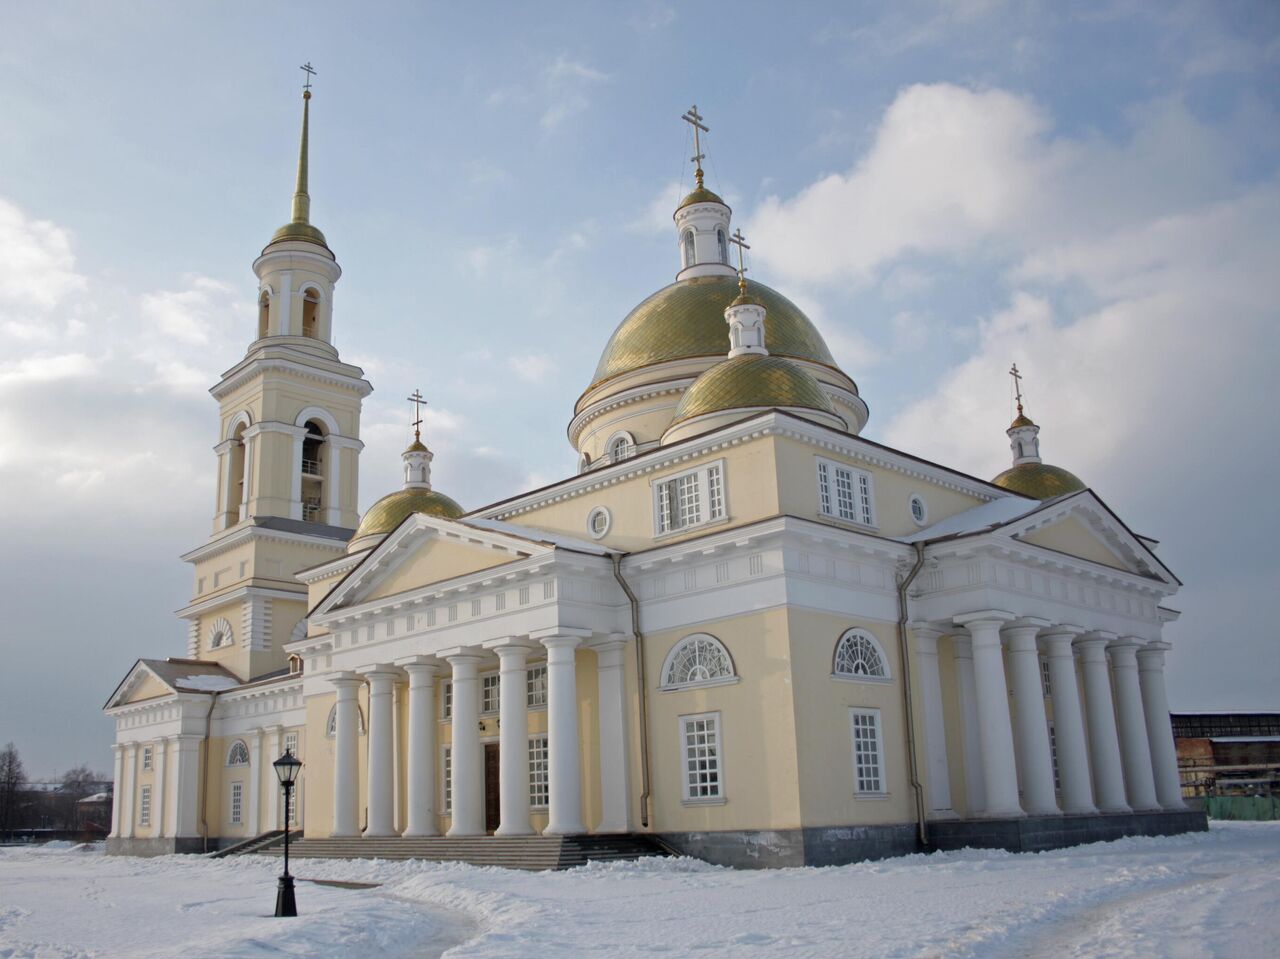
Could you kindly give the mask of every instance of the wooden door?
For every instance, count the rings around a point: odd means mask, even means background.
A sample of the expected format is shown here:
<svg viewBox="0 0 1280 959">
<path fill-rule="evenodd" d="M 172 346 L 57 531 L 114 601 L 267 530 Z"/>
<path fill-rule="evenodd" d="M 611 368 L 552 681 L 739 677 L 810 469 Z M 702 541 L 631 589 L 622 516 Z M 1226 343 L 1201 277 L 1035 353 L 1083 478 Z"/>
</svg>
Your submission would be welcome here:
<svg viewBox="0 0 1280 959">
<path fill-rule="evenodd" d="M 484 745 L 484 778 L 485 824 L 486 831 L 492 833 L 498 827 L 500 820 L 499 781 L 499 745 L 495 743 L 489 743 Z"/>
</svg>

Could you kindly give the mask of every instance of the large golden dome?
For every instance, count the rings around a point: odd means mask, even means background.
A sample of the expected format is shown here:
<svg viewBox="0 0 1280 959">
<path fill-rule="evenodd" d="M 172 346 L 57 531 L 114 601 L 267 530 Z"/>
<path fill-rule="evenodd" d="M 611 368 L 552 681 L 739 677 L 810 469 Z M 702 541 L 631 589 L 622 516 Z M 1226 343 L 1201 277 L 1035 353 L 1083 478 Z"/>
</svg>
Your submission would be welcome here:
<svg viewBox="0 0 1280 959">
<path fill-rule="evenodd" d="M 759 354 L 746 354 L 724 360 L 702 374 L 684 393 L 674 415 L 672 425 L 709 413 L 741 409 L 764 408 L 786 408 L 815 410 L 840 418 L 834 406 L 816 379 L 800 366 L 782 357 Z"/>
<path fill-rule="evenodd" d="M 613 377 L 659 363 L 683 359 L 724 355 L 727 335 L 724 311 L 739 294 L 737 276 L 702 276 L 676 282 L 649 296 L 626 316 L 607 343 L 594 376 L 592 386 Z M 778 292 L 762 284 L 748 281 L 748 295 L 767 309 L 766 346 L 772 355 L 810 360 L 836 369 L 836 363 L 816 327 L 794 303 Z"/>
<path fill-rule="evenodd" d="M 993 485 L 1039 500 L 1044 500 L 1086 489 L 1086 484 L 1066 469 L 1042 463 L 1026 462 L 1014 466 L 1001 473 L 992 480 Z"/>
<path fill-rule="evenodd" d="M 371 535 L 384 535 L 392 531 L 413 513 L 421 513 L 432 516 L 454 519 L 462 516 L 465 512 L 454 500 L 436 491 L 418 487 L 410 487 L 396 491 L 376 501 L 364 515 L 354 536 L 352 542 Z"/>
</svg>

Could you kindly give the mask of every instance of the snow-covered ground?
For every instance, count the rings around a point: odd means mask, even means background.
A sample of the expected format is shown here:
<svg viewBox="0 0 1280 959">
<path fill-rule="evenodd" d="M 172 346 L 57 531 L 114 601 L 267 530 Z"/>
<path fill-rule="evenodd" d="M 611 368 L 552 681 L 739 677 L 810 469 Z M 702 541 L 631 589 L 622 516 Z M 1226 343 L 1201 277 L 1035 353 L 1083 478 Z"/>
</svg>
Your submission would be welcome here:
<svg viewBox="0 0 1280 959">
<path fill-rule="evenodd" d="M 296 871 L 307 878 L 381 883 L 376 889 L 350 889 L 299 883 L 299 921 L 271 919 L 277 862 L 250 857 L 213 861 L 188 856 L 136 861 L 68 847 L 0 849 L 0 957 L 126 957 L 405 956 L 494 957 L 637 956 L 653 953 L 707 957 L 953 957 L 1226 957 L 1276 955 L 1280 934 L 1280 824 L 1215 823 L 1210 833 L 1162 839 L 1134 839 L 1038 854 L 967 851 L 824 869 L 734 871 L 685 860 L 596 865 L 566 872 L 533 874 L 449 864 L 301 860 Z"/>
</svg>

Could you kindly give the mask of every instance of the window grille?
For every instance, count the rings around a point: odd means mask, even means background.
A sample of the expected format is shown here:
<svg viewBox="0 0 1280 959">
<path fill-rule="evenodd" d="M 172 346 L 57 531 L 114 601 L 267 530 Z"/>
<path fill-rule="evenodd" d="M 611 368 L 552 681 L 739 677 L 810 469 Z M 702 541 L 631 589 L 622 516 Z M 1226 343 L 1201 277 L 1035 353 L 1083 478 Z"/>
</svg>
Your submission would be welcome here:
<svg viewBox="0 0 1280 959">
<path fill-rule="evenodd" d="M 147 771 L 152 770 L 153 766 L 153 749 L 149 746 L 145 746 L 142 751 L 142 770 Z"/>
<path fill-rule="evenodd" d="M 442 808 L 445 813 L 450 813 L 452 808 L 451 756 L 451 747 L 445 746 L 442 751 Z"/>
<path fill-rule="evenodd" d="M 1045 697 L 1051 696 L 1050 665 L 1047 659 L 1040 659 L 1040 670 L 1042 685 L 1042 692 Z"/>
<path fill-rule="evenodd" d="M 481 713 L 492 713 L 499 711 L 500 695 L 500 674 L 487 674 L 481 677 Z"/>
<path fill-rule="evenodd" d="M 238 825 L 242 823 L 242 817 L 243 783 L 236 782 L 231 784 L 230 805 L 230 823 L 234 825 Z"/>
<path fill-rule="evenodd" d="M 663 671 L 662 688 L 675 688 L 712 682 L 735 677 L 732 660 L 724 646 L 712 636 L 705 634 L 695 634 L 681 640 L 668 655 Z"/>
<path fill-rule="evenodd" d="M 529 762 L 530 806 L 535 807 L 547 807 L 549 800 L 548 739 L 546 735 L 530 737 L 529 744 Z"/>
<path fill-rule="evenodd" d="M 611 461 L 616 463 L 633 455 L 634 451 L 634 445 L 631 437 L 625 433 L 612 439 L 609 444 L 608 454 Z"/>
<path fill-rule="evenodd" d="M 318 521 L 321 510 L 321 504 L 319 498 L 307 498 L 303 504 L 303 520 L 311 522 Z"/>
<path fill-rule="evenodd" d="M 545 664 L 530 666 L 527 672 L 527 708 L 547 706 L 547 668 Z"/>
<path fill-rule="evenodd" d="M 681 717 L 681 727 L 685 763 L 684 800 L 692 801 L 722 798 L 722 775 L 719 736 L 719 714 L 700 715 Z"/>
<path fill-rule="evenodd" d="M 851 714 L 856 788 L 858 793 L 884 793 L 879 710 L 852 710 Z"/>
<path fill-rule="evenodd" d="M 870 474 L 828 461 L 818 459 L 817 468 L 820 513 L 844 520 L 870 526 L 874 526 L 874 510 Z"/>
<path fill-rule="evenodd" d="M 229 766 L 249 765 L 250 759 L 248 749 L 244 742 L 238 740 L 231 746 L 227 762 Z"/>
<path fill-rule="evenodd" d="M 1056 732 L 1054 722 L 1048 722 L 1048 729 L 1054 784 L 1055 790 L 1061 789 L 1058 755 L 1056 745 Z"/>
<path fill-rule="evenodd" d="M 888 672 L 880 646 L 866 630 L 848 630 L 837 642 L 833 663 L 833 675 L 866 678 L 888 678 Z"/>
<path fill-rule="evenodd" d="M 297 733 L 287 733 L 284 738 L 284 751 L 292 754 L 295 758 L 299 755 L 298 750 L 299 738 Z"/>
<path fill-rule="evenodd" d="M 152 787 L 149 785 L 145 785 L 140 788 L 139 811 L 139 826 L 150 826 L 151 822 L 151 803 Z"/>
<path fill-rule="evenodd" d="M 450 719 L 452 715 L 453 695 L 452 681 L 444 681 L 442 684 L 441 703 L 442 719 Z"/>
<path fill-rule="evenodd" d="M 685 529 L 722 518 L 726 515 L 723 481 L 723 468 L 720 462 L 655 483 L 655 495 L 656 529 L 659 534 Z"/>
</svg>

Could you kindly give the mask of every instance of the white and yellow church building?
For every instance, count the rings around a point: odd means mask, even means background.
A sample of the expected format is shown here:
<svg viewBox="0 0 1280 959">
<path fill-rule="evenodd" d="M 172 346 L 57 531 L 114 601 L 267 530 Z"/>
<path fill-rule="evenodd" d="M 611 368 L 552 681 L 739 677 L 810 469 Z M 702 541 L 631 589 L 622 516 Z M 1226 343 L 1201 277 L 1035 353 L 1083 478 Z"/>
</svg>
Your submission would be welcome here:
<svg viewBox="0 0 1280 959">
<path fill-rule="evenodd" d="M 220 849 L 286 825 L 272 762 L 288 749 L 304 763 L 290 820 L 310 840 L 650 833 L 678 851 L 737 866 L 835 863 L 922 849 L 989 844 L 1024 850 L 1115 836 L 1204 828 L 1181 799 L 1164 679 L 1169 599 L 1180 586 L 1149 538 L 1134 533 L 1083 481 L 1042 460 L 1037 426 L 1021 411 L 1008 430 L 1013 465 L 990 482 L 861 437 L 869 408 L 810 320 L 784 295 L 735 271 L 730 206 L 698 180 L 673 213 L 680 267 L 673 280 L 630 311 L 612 334 L 567 426 L 580 463 L 577 474 L 469 512 L 431 484 L 432 453 L 418 436 L 404 452 L 404 485 L 358 513 L 361 404 L 373 387 L 332 345 L 339 262 L 309 214 L 307 91 L 293 215 L 252 264 L 259 281 L 256 338 L 210 392 L 218 403 L 216 507 L 209 539 L 182 557 L 194 570 L 184 656 L 136 662 L 104 706 L 115 727 L 115 802 L 109 852 L 136 854 Z"/>
</svg>

